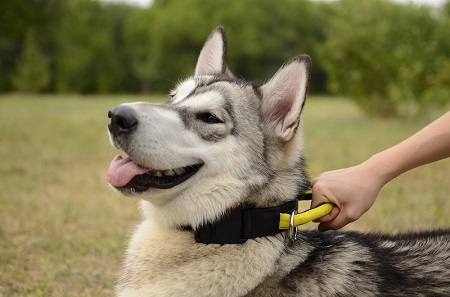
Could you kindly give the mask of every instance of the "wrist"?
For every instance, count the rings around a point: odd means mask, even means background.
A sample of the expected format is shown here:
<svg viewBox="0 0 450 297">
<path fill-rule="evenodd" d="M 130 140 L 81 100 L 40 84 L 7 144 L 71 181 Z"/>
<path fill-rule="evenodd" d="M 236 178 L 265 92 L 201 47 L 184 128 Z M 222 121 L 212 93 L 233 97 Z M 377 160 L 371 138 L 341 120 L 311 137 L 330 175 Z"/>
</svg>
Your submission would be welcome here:
<svg viewBox="0 0 450 297">
<path fill-rule="evenodd" d="M 380 189 L 387 183 L 396 177 L 400 174 L 396 169 L 396 164 L 384 156 L 383 152 L 381 153 L 377 153 L 361 164 L 365 168 L 365 172 L 370 172 L 371 175 L 374 182 L 378 184 Z"/>
</svg>

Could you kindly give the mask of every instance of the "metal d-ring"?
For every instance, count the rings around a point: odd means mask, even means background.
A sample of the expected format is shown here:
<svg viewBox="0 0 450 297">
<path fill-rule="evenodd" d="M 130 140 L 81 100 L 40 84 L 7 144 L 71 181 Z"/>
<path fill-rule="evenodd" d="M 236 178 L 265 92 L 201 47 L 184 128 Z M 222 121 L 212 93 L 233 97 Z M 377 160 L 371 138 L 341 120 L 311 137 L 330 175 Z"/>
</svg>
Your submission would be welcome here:
<svg viewBox="0 0 450 297">
<path fill-rule="evenodd" d="M 296 240 L 297 238 L 297 236 L 298 228 L 294 226 L 294 222 L 295 214 L 298 212 L 295 210 L 293 210 L 290 215 L 290 219 L 289 228 L 288 234 L 289 238 L 292 242 Z"/>
</svg>

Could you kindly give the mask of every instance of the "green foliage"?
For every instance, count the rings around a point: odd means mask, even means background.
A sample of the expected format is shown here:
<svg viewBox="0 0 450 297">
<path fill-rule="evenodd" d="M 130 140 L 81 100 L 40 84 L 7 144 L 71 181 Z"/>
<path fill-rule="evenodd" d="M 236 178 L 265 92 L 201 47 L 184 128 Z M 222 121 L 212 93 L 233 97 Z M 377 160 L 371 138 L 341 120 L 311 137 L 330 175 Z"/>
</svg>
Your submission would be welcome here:
<svg viewBox="0 0 450 297">
<path fill-rule="evenodd" d="M 31 31 L 27 34 L 22 55 L 18 61 L 17 68 L 17 72 L 13 78 L 13 83 L 16 90 L 23 92 L 35 93 L 43 91 L 48 87 L 50 80 L 50 72 L 48 63 L 45 56 L 41 52 L 37 45 L 35 35 L 33 31 Z"/>
<path fill-rule="evenodd" d="M 450 1 L 448 1 L 444 4 L 443 9 L 444 13 L 448 16 L 446 17 L 450 17 Z"/>
<path fill-rule="evenodd" d="M 411 113 L 419 106 L 426 107 L 442 103 L 448 102 L 448 86 L 442 85 L 445 75 L 443 66 L 449 57 L 447 52 L 443 51 L 444 36 L 440 31 L 443 26 L 442 22 L 433 16 L 429 8 L 396 4 L 390 1 L 376 0 L 359 1 L 355 0 L 343 0 L 334 6 L 334 15 L 331 19 L 329 27 L 329 37 L 322 50 L 322 61 L 329 76 L 329 87 L 332 92 L 350 95 L 367 113 L 383 116 L 392 116 Z"/>
<path fill-rule="evenodd" d="M 284 61 L 298 54 L 309 54 L 313 59 L 313 68 L 310 91 L 316 93 L 331 93 L 350 96 L 369 114 L 388 116 L 410 114 L 428 107 L 439 106 L 449 101 L 450 27 L 449 1 L 439 9 L 431 7 L 397 3 L 392 0 L 346 0 L 325 2 L 302 0 L 242 0 L 238 1 L 218 0 L 213 1 L 195 0 L 154 0 L 150 7 L 144 8 L 96 0 L 7 0 L 0 3 L 0 92 L 20 90 L 18 76 L 31 67 L 31 60 L 26 61 L 23 54 L 30 51 L 30 43 L 26 41 L 27 32 L 35 31 L 35 40 L 31 47 L 35 60 L 45 61 L 43 72 L 48 72 L 48 81 L 35 91 L 70 93 L 84 93 L 165 92 L 178 80 L 192 74 L 198 53 L 211 30 L 220 25 L 225 26 L 229 39 L 229 64 L 232 71 L 239 77 L 260 82 L 274 73 Z"/>
<path fill-rule="evenodd" d="M 125 34 L 135 74 L 140 79 L 142 90 L 166 90 L 177 80 L 193 73 L 196 59 L 205 39 L 213 29 L 219 25 L 225 26 L 229 38 L 229 62 L 231 70 L 240 76 L 250 79 L 262 78 L 275 71 L 286 60 L 295 55 L 307 53 L 315 57 L 316 47 L 321 41 L 323 27 L 321 21 L 324 17 L 314 3 L 302 0 L 292 1 L 250 0 L 234 1 L 220 0 L 214 1 L 192 0 L 182 1 L 155 1 L 152 7 L 135 13 L 128 18 Z M 320 66 L 315 73 L 320 74 Z M 320 81 L 319 75 L 316 81 Z"/>
<path fill-rule="evenodd" d="M 133 90 L 132 76 L 124 55 L 124 45 L 122 39 L 123 20 L 132 9 L 126 6 L 114 5 L 103 6 L 99 2 L 88 0 L 72 0 L 67 2 L 66 14 L 58 36 L 59 51 L 56 71 L 57 77 L 56 90 L 60 92 L 95 93 L 118 92 L 125 89 Z"/>
<path fill-rule="evenodd" d="M 57 29 L 63 16 L 63 8 L 66 0 L 37 0 L 33 1 L 25 0 L 5 0 L 0 2 L 0 92 L 9 91 L 14 89 L 12 81 L 14 76 L 17 71 L 18 61 L 23 53 L 26 39 L 28 32 L 33 31 L 35 36 L 36 44 L 41 54 L 46 57 L 50 70 L 50 84 L 49 89 L 52 90 L 52 84 L 54 80 L 53 71 L 57 54 L 55 50 L 56 44 Z"/>
</svg>

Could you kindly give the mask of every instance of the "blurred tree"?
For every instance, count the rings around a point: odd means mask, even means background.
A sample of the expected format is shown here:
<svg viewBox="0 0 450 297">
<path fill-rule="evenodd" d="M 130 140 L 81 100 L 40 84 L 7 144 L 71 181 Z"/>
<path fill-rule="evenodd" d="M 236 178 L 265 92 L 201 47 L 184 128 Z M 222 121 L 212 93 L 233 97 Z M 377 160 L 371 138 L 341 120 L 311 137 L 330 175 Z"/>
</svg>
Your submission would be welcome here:
<svg viewBox="0 0 450 297">
<path fill-rule="evenodd" d="M 239 1 L 217 0 L 213 1 L 191 0 L 155 0 L 149 9 L 91 0 L 1 0 L 0 7 L 0 92 L 10 91 L 19 86 L 17 78 L 30 69 L 33 60 L 45 62 L 45 71 L 48 75 L 47 84 L 39 90 L 81 93 L 133 92 L 137 91 L 166 92 L 178 79 L 192 74 L 197 56 L 208 34 L 219 25 L 224 25 L 229 36 L 229 65 L 234 74 L 251 80 L 268 78 L 288 59 L 299 54 L 309 54 L 314 62 L 310 91 L 325 92 L 325 80 L 331 92 L 351 95 L 367 112 L 388 116 L 404 113 L 405 107 L 430 106 L 448 102 L 450 69 L 450 40 L 447 36 L 450 31 L 449 0 L 440 12 L 427 7 L 399 4 L 386 0 L 345 0 L 330 2 L 319 2 L 304 0 L 243 0 Z M 26 37 L 31 30 L 35 34 L 32 43 Z"/>
<path fill-rule="evenodd" d="M 302 53 L 309 54 L 315 59 L 318 45 L 324 37 L 324 24 L 326 16 L 317 8 L 318 4 L 303 0 L 285 0 L 281 1 L 261 0 L 248 0 L 236 1 L 218 0 L 214 1 L 188 0 L 181 1 L 155 0 L 152 7 L 129 16 L 125 32 L 128 48 L 128 55 L 132 57 L 134 73 L 140 79 L 142 90 L 167 90 L 177 79 L 192 74 L 197 56 L 206 38 L 213 29 L 219 25 L 223 25 L 229 36 L 229 62 L 231 70 L 238 75 L 250 79 L 269 77 L 285 60 Z M 323 70 L 316 66 L 313 75 L 317 75 L 315 90 L 323 88 Z"/>
<path fill-rule="evenodd" d="M 41 53 L 46 58 L 50 68 L 50 84 L 49 88 L 52 89 L 52 77 L 54 66 L 54 61 L 56 45 L 55 40 L 58 25 L 63 15 L 64 4 L 65 0 L 36 0 L 32 1 L 26 0 L 2 0 L 0 3 L 0 71 L 2 75 L 0 77 L 0 91 L 9 91 L 13 90 L 12 78 L 16 70 L 17 61 L 22 55 L 24 48 L 27 33 L 34 30 L 35 42 Z"/>
<path fill-rule="evenodd" d="M 143 10 L 137 10 L 130 14 L 125 21 L 124 30 L 124 35 L 125 51 L 130 60 L 131 67 L 133 75 L 137 78 L 139 86 L 139 91 L 145 92 L 154 91 L 152 84 L 153 81 L 159 77 L 156 72 L 155 63 L 156 59 L 152 54 L 152 45 L 154 42 L 152 34 L 155 29 L 154 27 L 157 22 L 155 22 L 156 15 L 153 9 L 145 9 Z"/>
<path fill-rule="evenodd" d="M 444 13 L 448 16 L 446 17 L 450 17 L 450 1 L 447 1 L 443 6 L 443 9 Z"/>
<path fill-rule="evenodd" d="M 60 26 L 58 37 L 59 49 L 57 67 L 58 78 L 56 87 L 59 92 L 97 93 L 132 91 L 133 78 L 125 56 L 122 35 L 123 21 L 132 8 L 128 6 L 113 4 L 105 5 L 95 1 L 87 0 L 72 0 L 67 2 L 67 11 L 64 19 Z"/>
<path fill-rule="evenodd" d="M 33 19 L 33 11 L 29 9 L 26 0 L 7 1 L 0 1 L 0 74 L 0 91 L 7 91 L 11 90 L 13 86 L 10 82 L 19 53 L 18 52 L 21 39 L 24 38 L 25 33 Z M 17 17 L 21 14 L 21 18 Z"/>
<path fill-rule="evenodd" d="M 328 38 L 322 49 L 322 60 L 329 76 L 329 89 L 334 93 L 344 93 L 350 95 L 367 113 L 384 116 L 392 116 L 408 113 L 419 105 L 431 106 L 442 102 L 446 92 L 443 88 L 435 93 L 432 84 L 438 80 L 437 75 L 442 69 L 443 63 L 449 56 L 442 52 L 443 35 L 439 33 L 443 23 L 433 16 L 429 7 L 397 4 L 390 1 L 376 0 L 359 1 L 355 0 L 343 0 L 334 4 L 334 13 L 330 21 Z"/>
<path fill-rule="evenodd" d="M 37 93 L 47 89 L 50 81 L 50 72 L 48 63 L 38 47 L 37 44 L 34 31 L 30 30 L 27 34 L 22 55 L 19 59 L 17 65 L 17 71 L 13 78 L 13 84 L 16 90 L 23 92 Z"/>
</svg>

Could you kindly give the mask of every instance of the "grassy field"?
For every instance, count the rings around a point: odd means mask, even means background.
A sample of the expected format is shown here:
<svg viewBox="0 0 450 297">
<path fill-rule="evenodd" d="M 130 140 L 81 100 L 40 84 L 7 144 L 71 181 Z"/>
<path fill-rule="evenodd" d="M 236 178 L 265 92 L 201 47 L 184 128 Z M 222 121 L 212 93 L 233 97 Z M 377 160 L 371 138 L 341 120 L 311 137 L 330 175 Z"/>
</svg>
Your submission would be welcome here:
<svg viewBox="0 0 450 297">
<path fill-rule="evenodd" d="M 109 296 L 113 294 L 114 282 L 119 269 L 126 240 L 139 219 L 136 200 L 123 198 L 110 189 L 105 180 L 106 169 L 116 152 L 109 144 L 106 133 L 107 115 L 109 108 L 123 101 L 147 100 L 147 97 L 125 96 L 84 97 L 72 96 L 28 96 L 8 95 L 0 98 L 0 296 Z M 409 136 L 445 111 L 414 119 L 367 119 L 349 101 L 326 98 L 311 97 L 307 103 L 304 120 L 306 151 L 311 177 L 324 171 L 353 165 Z M 359 220 L 345 228 L 391 232 L 450 226 L 450 159 L 411 171 L 398 178 L 384 188 L 373 208 Z"/>
</svg>

